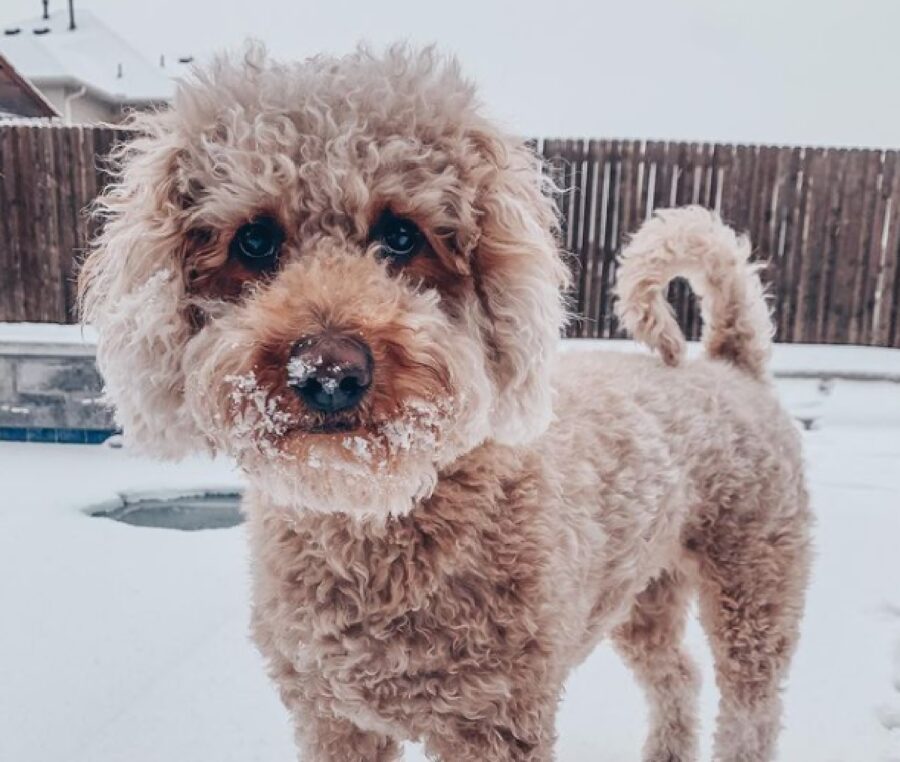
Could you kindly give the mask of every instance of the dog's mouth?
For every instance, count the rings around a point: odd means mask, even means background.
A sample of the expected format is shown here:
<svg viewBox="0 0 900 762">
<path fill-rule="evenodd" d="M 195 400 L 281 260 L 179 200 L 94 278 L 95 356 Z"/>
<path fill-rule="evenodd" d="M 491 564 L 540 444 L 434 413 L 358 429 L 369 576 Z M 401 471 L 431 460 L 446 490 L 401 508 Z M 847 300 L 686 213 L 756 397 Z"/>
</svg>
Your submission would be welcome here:
<svg viewBox="0 0 900 762">
<path fill-rule="evenodd" d="M 326 420 L 316 424 L 307 427 L 299 426 L 295 428 L 295 432 L 299 433 L 312 435 L 357 432 L 364 429 L 359 422 L 350 420 L 340 419 L 338 420 Z"/>
<path fill-rule="evenodd" d="M 341 462 L 350 456 L 370 464 L 381 458 L 391 459 L 411 453 L 432 451 L 437 447 L 451 406 L 446 402 L 438 404 L 417 400 L 409 400 L 392 415 L 382 418 L 372 418 L 359 411 L 348 411 L 331 415 L 299 416 L 282 436 L 287 453 L 299 446 L 304 453 L 311 447 L 318 456 L 335 446 L 341 454 Z"/>
<path fill-rule="evenodd" d="M 305 410 L 297 415 L 286 433 L 296 436 L 316 436 L 351 433 L 364 434 L 372 428 L 372 424 L 360 409 L 355 409 L 330 413 Z"/>
</svg>

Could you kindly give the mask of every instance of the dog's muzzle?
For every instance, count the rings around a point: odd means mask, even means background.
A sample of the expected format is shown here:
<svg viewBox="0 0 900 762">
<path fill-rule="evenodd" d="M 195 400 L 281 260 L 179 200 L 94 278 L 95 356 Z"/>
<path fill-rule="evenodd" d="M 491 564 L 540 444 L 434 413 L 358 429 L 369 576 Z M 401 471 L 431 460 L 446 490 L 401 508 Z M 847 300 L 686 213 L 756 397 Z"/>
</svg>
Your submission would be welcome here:
<svg viewBox="0 0 900 762">
<path fill-rule="evenodd" d="M 302 338 L 294 345 L 287 368 L 289 385 L 308 408 L 317 412 L 330 413 L 352 409 L 360 403 L 372 383 L 373 361 L 371 350 L 361 338 L 341 334 L 325 333 Z"/>
</svg>

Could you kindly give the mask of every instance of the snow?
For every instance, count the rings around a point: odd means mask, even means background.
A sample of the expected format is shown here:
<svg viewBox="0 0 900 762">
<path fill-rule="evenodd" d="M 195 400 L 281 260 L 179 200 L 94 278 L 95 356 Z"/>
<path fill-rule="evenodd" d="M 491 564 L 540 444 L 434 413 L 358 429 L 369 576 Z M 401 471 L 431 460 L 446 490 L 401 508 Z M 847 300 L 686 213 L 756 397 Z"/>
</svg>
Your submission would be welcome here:
<svg viewBox="0 0 900 762">
<path fill-rule="evenodd" d="M 4 488 L 0 509 L 0 686 L 0 759 L 21 762 L 169 762 L 173 760 L 262 761 L 294 760 L 291 726 L 248 636 L 248 560 L 243 528 L 188 532 L 136 527 L 86 515 L 86 511 L 124 491 L 234 488 L 242 481 L 228 463 L 194 459 L 175 465 L 156 464 L 108 447 L 0 443 L 0 467 Z M 817 556 L 801 643 L 785 695 L 786 713 L 779 760 L 783 762 L 897 762 L 900 758 L 900 458 L 900 385 L 890 382 L 794 379 L 778 381 L 780 393 L 793 412 L 814 417 L 817 427 L 803 433 L 816 516 Z M 629 672 L 607 646 L 602 646 L 570 678 L 559 716 L 559 762 L 623 762 L 637 759 L 647 719 L 643 699 Z M 698 626 L 692 620 L 687 643 L 703 664 L 702 723 L 706 760 L 717 699 L 706 646 Z M 825 368 L 838 354 L 843 364 L 845 349 L 817 349 Z M 801 359 L 788 349 L 785 362 L 807 371 Z M 410 746 L 406 760 L 424 762 L 420 748 Z M 883 367 L 894 367 L 890 351 Z"/>
<path fill-rule="evenodd" d="M 280 407 L 280 398 L 269 396 L 268 392 L 259 385 L 254 373 L 251 371 L 242 375 L 228 375 L 224 380 L 233 387 L 230 395 L 232 410 L 231 434 L 242 451 L 256 446 L 260 447 L 269 457 L 284 457 L 283 453 L 274 446 L 269 439 L 270 436 L 283 436 L 295 418 Z"/>
<path fill-rule="evenodd" d="M 69 19 L 67 10 L 51 12 L 47 21 L 38 16 L 22 21 L 4 24 L 4 29 L 21 29 L 18 34 L 0 36 L 0 52 L 10 60 L 17 70 L 39 86 L 50 84 L 84 85 L 107 101 L 133 104 L 168 101 L 174 93 L 175 85 L 162 69 L 153 65 L 89 11 L 79 8 L 77 12 L 77 28 L 71 32 L 68 28 Z M 35 35 L 33 29 L 50 29 L 47 33 Z"/>
<path fill-rule="evenodd" d="M 296 386 L 301 386 L 316 372 L 323 362 L 323 357 L 320 355 L 310 360 L 303 356 L 292 357 L 286 365 L 288 384 Z M 335 382 L 333 388 L 324 387 L 331 393 L 337 388 L 337 382 L 333 379 L 328 379 Z"/>
</svg>

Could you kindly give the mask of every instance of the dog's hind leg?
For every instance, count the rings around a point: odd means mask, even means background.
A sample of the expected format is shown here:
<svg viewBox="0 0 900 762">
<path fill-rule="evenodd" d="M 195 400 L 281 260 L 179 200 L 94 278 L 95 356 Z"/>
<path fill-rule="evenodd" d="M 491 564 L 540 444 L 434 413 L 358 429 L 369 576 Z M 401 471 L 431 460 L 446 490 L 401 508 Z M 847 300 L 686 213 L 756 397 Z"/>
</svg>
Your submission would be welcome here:
<svg viewBox="0 0 900 762">
<path fill-rule="evenodd" d="M 717 762 L 769 762 L 774 758 L 781 713 L 780 689 L 787 672 L 798 637 L 809 567 L 809 522 L 804 495 L 796 510 L 787 510 L 777 519 L 765 518 L 762 511 L 738 516 L 708 528 L 709 535 L 699 558 L 701 620 L 712 648 L 720 697 L 713 758 Z"/>
<path fill-rule="evenodd" d="M 697 759 L 697 700 L 700 684 L 698 669 L 681 645 L 690 590 L 684 577 L 677 573 L 662 572 L 637 598 L 628 620 L 612 633 L 613 644 L 636 675 L 648 699 L 651 725 L 643 756 L 644 762 L 692 762 Z"/>
</svg>

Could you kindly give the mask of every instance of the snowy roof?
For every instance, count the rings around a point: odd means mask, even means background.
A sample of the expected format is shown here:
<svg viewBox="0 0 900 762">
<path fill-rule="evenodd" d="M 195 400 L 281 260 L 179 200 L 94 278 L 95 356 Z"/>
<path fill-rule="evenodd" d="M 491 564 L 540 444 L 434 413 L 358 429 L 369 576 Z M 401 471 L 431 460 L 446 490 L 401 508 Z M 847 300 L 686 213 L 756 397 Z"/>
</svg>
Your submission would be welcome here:
<svg viewBox="0 0 900 762">
<path fill-rule="evenodd" d="M 162 69 L 149 62 L 129 44 L 88 11 L 78 9 L 76 17 L 76 30 L 70 30 L 67 10 L 50 13 L 48 20 L 39 16 L 4 26 L 4 32 L 0 38 L 0 53 L 7 57 L 19 71 L 38 86 L 63 85 L 86 86 L 91 94 L 109 103 L 124 104 L 138 104 L 169 101 L 174 93 L 174 82 Z"/>
</svg>

